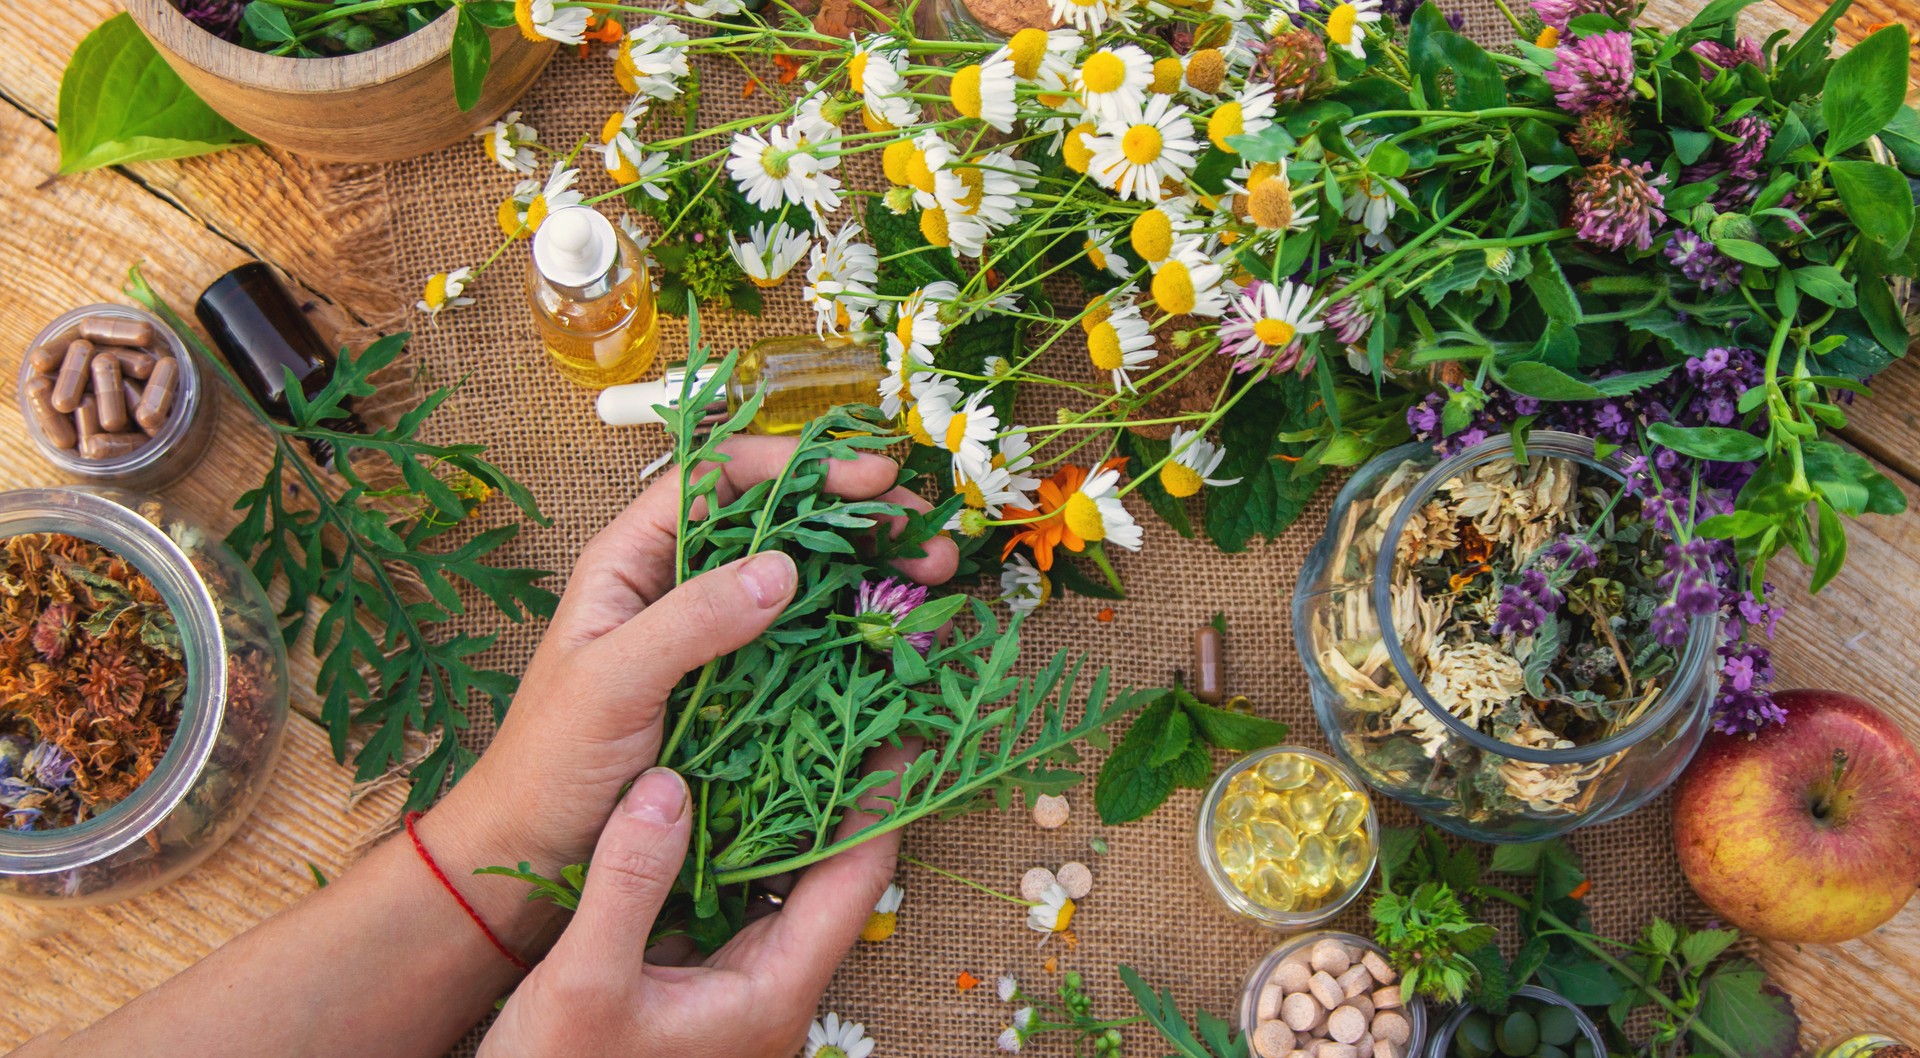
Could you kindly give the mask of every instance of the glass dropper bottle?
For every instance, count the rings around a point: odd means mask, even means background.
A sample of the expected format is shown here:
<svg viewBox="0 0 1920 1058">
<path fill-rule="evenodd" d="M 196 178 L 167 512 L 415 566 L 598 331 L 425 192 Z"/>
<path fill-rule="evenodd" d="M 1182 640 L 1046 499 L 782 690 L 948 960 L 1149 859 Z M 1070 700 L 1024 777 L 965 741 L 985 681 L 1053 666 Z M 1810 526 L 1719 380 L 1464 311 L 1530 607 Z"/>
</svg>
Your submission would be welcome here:
<svg viewBox="0 0 1920 1058">
<path fill-rule="evenodd" d="M 762 404 L 749 426 L 749 432 L 778 435 L 797 434 L 809 421 L 842 404 L 879 404 L 879 386 L 885 372 L 881 345 L 874 334 L 862 333 L 851 336 L 798 336 L 763 339 L 740 354 L 722 400 L 705 409 L 714 422 L 736 410 L 757 388 L 763 391 Z M 673 367 L 660 380 L 610 387 L 599 393 L 596 408 L 603 421 L 614 426 L 662 423 L 655 406 L 677 404 L 688 379 L 685 367 Z M 713 367 L 704 367 L 692 383 L 696 390 L 710 379 Z"/>
</svg>

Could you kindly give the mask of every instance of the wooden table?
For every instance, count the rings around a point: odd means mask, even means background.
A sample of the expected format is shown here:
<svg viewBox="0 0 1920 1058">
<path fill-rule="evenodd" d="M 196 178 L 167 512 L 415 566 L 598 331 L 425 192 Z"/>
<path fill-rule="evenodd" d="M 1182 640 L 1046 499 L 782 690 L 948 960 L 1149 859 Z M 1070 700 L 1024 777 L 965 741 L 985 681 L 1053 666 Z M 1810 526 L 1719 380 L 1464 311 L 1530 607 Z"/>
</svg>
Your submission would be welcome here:
<svg viewBox="0 0 1920 1058">
<path fill-rule="evenodd" d="M 0 268 L 8 287 L 0 310 L 0 489 L 61 482 L 28 442 L 12 390 L 15 358 L 45 322 L 76 304 L 119 300 L 127 266 L 141 259 L 155 287 L 182 310 L 217 275 L 253 256 L 278 265 L 312 296 L 324 329 L 345 340 L 402 327 L 419 277 L 393 275 L 385 182 L 378 167 L 325 165 L 256 147 L 177 163 L 148 163 L 54 180 L 58 157 L 53 126 L 61 67 L 82 35 L 117 9 L 112 0 L 53 0 L 16 24 L 0 62 L 0 192 L 10 209 L 0 232 Z M 48 911 L 0 904 L 0 965 L 7 968 L 9 1002 L 0 1005 L 0 1048 L 49 1029 L 82 1027 L 313 889 L 312 868 L 334 876 L 372 839 L 395 825 L 402 796 L 396 788 L 350 791 L 347 770 L 333 762 L 316 716 L 313 658 L 296 654 L 294 715 L 279 772 L 256 812 L 235 838 L 192 875 L 155 893 L 100 910 Z M 1858 693 L 1895 710 L 1910 736 L 1920 742 L 1920 704 L 1905 691 L 1920 655 L 1920 516 L 1857 522 L 1846 572 L 1815 599 L 1805 596 L 1806 571 L 1785 562 L 1774 567 L 1789 611 L 1774 647 L 1782 686 L 1827 686 Z M 1920 900 L 1874 935 L 1839 946 L 1766 945 L 1767 968 L 1799 999 L 1810 1044 L 1890 1010 L 1920 1006 Z M 1857 403 L 1845 438 L 1883 466 L 1920 510 L 1920 364 L 1903 363 L 1880 378 L 1875 396 Z M 222 392 L 221 425 L 207 464 L 168 494 L 216 529 L 232 525 L 231 503 L 264 469 L 267 439 Z M 1842 27 L 1855 40 L 1876 20 L 1894 18 L 1907 0 L 1862 0 Z M 1787 14 L 1809 20 L 1819 9 L 1808 0 L 1781 0 Z"/>
</svg>

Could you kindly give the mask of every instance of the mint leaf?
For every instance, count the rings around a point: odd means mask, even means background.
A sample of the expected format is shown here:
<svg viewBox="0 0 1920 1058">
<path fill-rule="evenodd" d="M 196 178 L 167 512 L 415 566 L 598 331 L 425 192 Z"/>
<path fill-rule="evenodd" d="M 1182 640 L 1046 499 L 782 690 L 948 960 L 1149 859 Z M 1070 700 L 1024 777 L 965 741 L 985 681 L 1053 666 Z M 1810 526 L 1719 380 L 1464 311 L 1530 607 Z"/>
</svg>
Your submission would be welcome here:
<svg viewBox="0 0 1920 1058">
<path fill-rule="evenodd" d="M 1737 960 L 1720 967 L 1703 981 L 1696 1024 L 1720 1038 L 1744 1058 L 1790 1058 L 1798 1052 L 1799 1020 L 1790 997 L 1768 983 L 1765 973 L 1749 960 Z M 1695 1045 L 1710 1051 L 1695 1037 Z"/>
<path fill-rule="evenodd" d="M 1694 931 L 1679 942 L 1678 951 L 1689 967 L 1699 967 L 1707 965 L 1722 954 L 1739 939 L 1739 932 L 1728 929 Z M 1663 921 L 1656 920 L 1656 925 L 1666 925 Z M 1672 933 L 1672 927 L 1667 925 L 1668 932 Z"/>
<path fill-rule="evenodd" d="M 1191 744 L 1193 735 L 1193 725 L 1184 711 L 1171 709 L 1163 726 L 1151 745 L 1147 760 L 1148 767 L 1161 768 L 1173 763 L 1183 755 Z"/>
<path fill-rule="evenodd" d="M 58 135 L 61 157 L 59 173 L 66 174 L 138 161 L 194 156 L 256 141 L 201 101 L 160 55 L 125 12 L 108 19 L 79 43 L 62 76 L 58 107 Z"/>
<path fill-rule="evenodd" d="M 1208 535 L 1221 550 L 1230 553 L 1243 551 L 1258 537 L 1276 538 L 1294 523 L 1310 501 L 1322 478 L 1321 470 L 1295 476 L 1295 462 L 1311 445 L 1278 440 L 1281 435 L 1311 425 L 1317 416 L 1309 410 L 1319 398 L 1314 383 L 1289 374 L 1255 383 L 1255 390 L 1246 394 L 1223 422 L 1219 432 L 1227 453 L 1217 473 L 1222 478 L 1242 478 L 1238 484 L 1209 489 L 1205 526 Z"/>
<path fill-rule="evenodd" d="M 1248 752 L 1282 744 L 1291 729 L 1284 723 L 1260 717 L 1224 710 L 1205 704 L 1182 691 L 1180 701 L 1186 716 L 1191 719 L 1194 733 L 1210 745 L 1239 752 Z"/>
</svg>

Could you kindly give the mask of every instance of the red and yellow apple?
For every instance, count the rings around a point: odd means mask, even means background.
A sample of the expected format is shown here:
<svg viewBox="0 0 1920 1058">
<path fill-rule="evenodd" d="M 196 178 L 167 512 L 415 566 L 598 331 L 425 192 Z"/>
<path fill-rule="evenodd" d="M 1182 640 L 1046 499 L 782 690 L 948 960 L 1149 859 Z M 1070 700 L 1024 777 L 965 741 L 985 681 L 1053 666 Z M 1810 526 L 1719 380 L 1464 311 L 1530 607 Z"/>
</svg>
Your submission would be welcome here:
<svg viewBox="0 0 1920 1058">
<path fill-rule="evenodd" d="M 1838 942 L 1865 934 L 1895 915 L 1920 883 L 1920 756 L 1889 718 L 1862 700 L 1831 690 L 1791 690 L 1775 694 L 1788 719 L 1753 738 L 1712 733 L 1677 785 L 1673 819 L 1678 858 L 1688 881 L 1709 907 L 1732 924 L 1763 938 L 1802 942 Z"/>
</svg>

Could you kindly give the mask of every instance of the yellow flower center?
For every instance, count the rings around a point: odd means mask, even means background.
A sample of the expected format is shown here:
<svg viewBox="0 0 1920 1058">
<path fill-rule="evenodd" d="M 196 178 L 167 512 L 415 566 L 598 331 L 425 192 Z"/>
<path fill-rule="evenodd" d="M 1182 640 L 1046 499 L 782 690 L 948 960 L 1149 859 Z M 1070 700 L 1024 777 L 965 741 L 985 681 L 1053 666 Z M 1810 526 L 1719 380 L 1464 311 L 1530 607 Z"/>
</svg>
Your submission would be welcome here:
<svg viewBox="0 0 1920 1058">
<path fill-rule="evenodd" d="M 862 124 L 870 133 L 880 133 L 890 131 L 894 131 L 897 127 L 879 117 L 869 108 L 863 105 L 861 109 Z"/>
<path fill-rule="evenodd" d="M 1068 131 L 1063 144 L 1063 158 L 1070 169 L 1077 173 L 1085 174 L 1088 170 L 1092 155 L 1090 139 L 1095 133 L 1095 126 L 1090 122 L 1081 122 Z"/>
<path fill-rule="evenodd" d="M 958 453 L 966 439 L 968 420 L 967 414 L 963 411 L 956 410 L 949 421 L 945 436 L 945 446 L 948 451 Z"/>
<path fill-rule="evenodd" d="M 892 184 L 904 186 L 909 183 L 909 162 L 916 151 L 910 140 L 902 139 L 887 145 L 882 154 L 883 170 L 886 177 Z"/>
<path fill-rule="evenodd" d="M 1102 252 L 1099 246 L 1090 239 L 1084 242 L 1084 249 L 1089 261 L 1096 269 L 1105 270 L 1108 263 L 1106 254 Z"/>
<path fill-rule="evenodd" d="M 1224 56 L 1218 49 L 1208 47 L 1196 50 L 1188 56 L 1185 75 L 1187 83 L 1196 90 L 1208 94 L 1216 92 L 1224 80 L 1226 69 Z"/>
<path fill-rule="evenodd" d="M 532 42 L 539 43 L 544 42 L 545 38 L 538 32 L 534 21 L 532 9 L 532 0 L 514 0 L 514 14 L 515 20 L 524 38 Z"/>
<path fill-rule="evenodd" d="M 919 226 L 923 236 L 930 245 L 943 248 L 951 244 L 948 222 L 945 211 L 937 206 L 922 210 L 919 221 Z"/>
<path fill-rule="evenodd" d="M 1548 49 L 1556 48 L 1559 43 L 1561 36 L 1559 30 L 1552 26 L 1544 26 L 1535 42 L 1537 47 Z"/>
<path fill-rule="evenodd" d="M 972 508 L 985 510 L 986 504 L 984 492 L 979 483 L 969 480 L 963 480 L 958 482 L 959 486 L 958 490 L 962 496 L 966 505 Z"/>
<path fill-rule="evenodd" d="M 1016 76 L 1029 80 L 1036 77 L 1046 53 L 1049 37 L 1046 31 L 1036 28 L 1029 28 L 1018 31 L 1009 41 L 1008 48 Z"/>
<path fill-rule="evenodd" d="M 928 163 L 925 152 L 916 149 L 906 163 L 907 184 L 927 194 L 932 194 L 935 189 L 935 176 Z"/>
<path fill-rule="evenodd" d="M 1174 315 L 1184 315 L 1192 312 L 1196 305 L 1196 295 L 1189 269 L 1182 261 L 1168 260 L 1152 280 L 1151 290 L 1155 300 L 1162 309 Z"/>
<path fill-rule="evenodd" d="M 1174 57 L 1165 57 L 1156 61 L 1153 66 L 1153 79 L 1150 85 L 1150 91 L 1155 94 L 1172 95 L 1178 91 L 1184 76 L 1184 70 L 1179 59 Z"/>
<path fill-rule="evenodd" d="M 527 232 L 537 232 L 539 228 L 548 215 L 548 204 L 543 194 L 536 195 L 527 207 L 524 224 Z"/>
<path fill-rule="evenodd" d="M 1167 258 L 1171 252 L 1173 229 L 1171 216 L 1163 210 L 1156 208 L 1143 212 L 1137 216 L 1130 228 L 1130 242 L 1135 251 L 1148 262 L 1157 263 Z"/>
<path fill-rule="evenodd" d="M 1184 498 L 1192 496 L 1199 492 L 1204 483 L 1199 473 L 1186 465 L 1176 462 L 1169 462 L 1160 469 L 1159 479 L 1163 488 L 1168 494 L 1177 498 Z"/>
<path fill-rule="evenodd" d="M 1068 929 L 1075 913 L 1075 902 L 1068 898 L 1063 903 L 1059 911 L 1054 927 L 1054 932 L 1063 932 Z M 1087 539 L 1098 539 L 1092 536 Z"/>
<path fill-rule="evenodd" d="M 860 934 L 860 939 L 872 943 L 878 943 L 890 939 L 895 933 L 897 926 L 897 912 L 872 912 Z"/>
<path fill-rule="evenodd" d="M 968 215 L 976 214 L 983 200 L 984 184 L 984 174 L 978 167 L 966 167 L 956 171 L 956 176 L 965 189 L 964 193 L 955 199 L 955 203 L 962 208 L 962 212 Z"/>
<path fill-rule="evenodd" d="M 921 412 L 917 405 L 908 409 L 905 424 L 907 432 L 911 438 L 922 445 L 933 446 L 934 442 L 925 425 Z"/>
<path fill-rule="evenodd" d="M 1112 310 L 1105 298 L 1101 297 L 1089 302 L 1085 312 L 1080 320 L 1084 331 L 1091 335 L 1092 331 L 1110 318 Z"/>
<path fill-rule="evenodd" d="M 513 197 L 509 196 L 501 202 L 496 215 L 497 222 L 504 234 L 511 238 L 519 238 L 528 232 L 522 219 L 519 205 Z"/>
<path fill-rule="evenodd" d="M 982 70 L 980 64 L 971 64 L 959 70 L 953 77 L 950 84 L 950 95 L 956 109 L 964 116 L 977 119 L 981 116 L 984 103 L 981 90 Z"/>
<path fill-rule="evenodd" d="M 1148 165 L 1158 160 L 1161 154 L 1164 142 L 1162 134 L 1157 127 L 1149 124 L 1141 124 L 1130 127 L 1122 139 L 1122 150 L 1125 157 L 1135 165 Z"/>
<path fill-rule="evenodd" d="M 615 183 L 623 185 L 637 183 L 641 177 L 636 166 L 624 154 L 618 154 L 616 164 L 608 170 Z"/>
<path fill-rule="evenodd" d="M 1081 70 L 1081 79 L 1087 91 L 1098 94 L 1112 93 L 1124 85 L 1127 73 L 1124 61 L 1109 51 L 1099 51 L 1087 59 Z"/>
<path fill-rule="evenodd" d="M 1110 321 L 1103 321 L 1088 331 L 1087 343 L 1091 362 L 1101 371 L 1110 372 L 1121 368 L 1124 362 L 1123 352 L 1117 330 Z"/>
<path fill-rule="evenodd" d="M 1104 539 L 1105 533 L 1104 521 L 1098 509 L 1096 502 L 1081 492 L 1077 491 L 1066 500 L 1061 509 L 1065 526 L 1085 541 L 1099 541 Z M 1062 910 L 1062 921 L 1071 917 L 1072 905 L 1070 900 Z"/>
<path fill-rule="evenodd" d="M 862 52 L 853 56 L 848 65 L 848 73 L 849 85 L 853 92 L 865 93 L 864 75 L 871 56 L 870 52 Z"/>
<path fill-rule="evenodd" d="M 619 49 L 614 68 L 616 81 L 622 90 L 630 95 L 637 93 L 639 89 L 639 74 L 629 49 L 623 47 Z"/>
<path fill-rule="evenodd" d="M 1256 322 L 1253 329 L 1256 337 L 1266 345 L 1276 348 L 1284 347 L 1292 341 L 1296 335 L 1297 331 L 1294 325 L 1285 320 L 1269 317 Z"/>
<path fill-rule="evenodd" d="M 896 325 L 896 336 L 903 347 L 901 378 L 902 382 L 906 382 L 908 367 L 911 357 L 905 354 L 904 349 L 912 345 L 915 319 L 914 314 L 902 310 Z"/>
<path fill-rule="evenodd" d="M 1238 101 L 1230 101 L 1217 108 L 1209 119 L 1207 130 L 1209 140 L 1218 148 L 1228 153 L 1237 154 L 1237 150 L 1227 143 L 1228 137 L 1241 135 L 1245 132 L 1243 109 Z"/>
<path fill-rule="evenodd" d="M 1294 220 L 1294 211 L 1290 188 L 1287 180 L 1275 177 L 1253 184 L 1248 199 L 1248 213 L 1255 224 L 1264 229 L 1277 230 L 1289 227 Z"/>
<path fill-rule="evenodd" d="M 1329 14 L 1326 25 L 1329 40 L 1337 45 L 1348 46 L 1354 43 L 1357 35 L 1359 11 L 1352 3 L 1342 3 Z"/>
<path fill-rule="evenodd" d="M 781 150 L 770 144 L 763 150 L 760 158 L 764 171 L 770 176 L 777 180 L 782 180 L 788 175 L 790 152 Z"/>
<path fill-rule="evenodd" d="M 424 288 L 422 299 L 431 309 L 438 309 L 446 302 L 448 294 L 447 290 L 448 276 L 444 273 L 438 273 L 431 276 L 427 281 Z"/>
<path fill-rule="evenodd" d="M 601 142 L 609 145 L 620 132 L 625 122 L 625 111 L 614 111 L 603 125 L 601 132 Z"/>
</svg>

